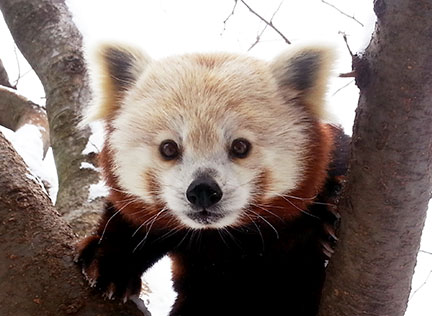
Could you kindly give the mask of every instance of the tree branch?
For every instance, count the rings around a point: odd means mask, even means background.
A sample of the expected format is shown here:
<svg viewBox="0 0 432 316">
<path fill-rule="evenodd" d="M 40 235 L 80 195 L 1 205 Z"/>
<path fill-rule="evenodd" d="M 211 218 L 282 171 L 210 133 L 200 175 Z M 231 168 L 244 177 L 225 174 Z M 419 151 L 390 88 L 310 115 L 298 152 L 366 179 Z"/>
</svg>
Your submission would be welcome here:
<svg viewBox="0 0 432 316">
<path fill-rule="evenodd" d="M 351 80 L 347 83 L 341 87 L 336 90 L 332 95 L 333 96 L 334 96 L 342 90 L 350 85 L 350 84 L 354 83 L 355 80 L 353 79 Z M 340 76 L 341 78 L 341 75 Z"/>
<path fill-rule="evenodd" d="M 240 0 L 240 2 L 248 8 L 250 12 L 254 14 L 256 16 L 268 26 L 270 27 L 276 32 L 280 35 L 287 44 L 291 44 L 291 43 L 279 29 L 275 27 L 273 23 L 272 24 L 272 20 L 268 21 L 259 14 L 248 5 L 244 0 Z M 280 5 L 279 8 L 281 5 L 280 3 Z"/>
<path fill-rule="evenodd" d="M 321 0 L 321 2 L 331 7 L 336 10 L 343 15 L 353 20 L 363 27 L 364 27 L 364 24 L 362 23 L 353 16 L 348 15 L 348 14 L 341 10 L 339 8 L 332 4 L 324 0 Z"/>
<path fill-rule="evenodd" d="M 238 0 L 234 0 L 234 4 L 233 8 L 231 12 L 223 22 L 224 26 L 222 33 L 226 30 L 226 25 L 229 19 L 234 15 L 238 2 Z"/>
<path fill-rule="evenodd" d="M 96 222 L 103 204 L 102 199 L 89 201 L 89 189 L 91 185 L 99 183 L 100 177 L 95 168 L 82 168 L 82 163 L 93 163 L 94 153 L 83 154 L 91 133 L 90 128 L 82 129 L 77 127 L 81 117 L 82 110 L 90 101 L 90 91 L 87 72 L 82 50 L 82 37 L 74 24 L 64 0 L 0 0 L 0 8 L 17 46 L 33 68 L 43 84 L 46 95 L 46 109 L 49 121 L 52 147 L 59 178 L 59 189 L 56 205 L 59 212 L 64 215 L 68 214 L 73 227 L 79 234 L 84 235 Z"/>
<path fill-rule="evenodd" d="M 267 24 L 265 24 L 264 28 L 262 30 L 257 36 L 256 41 L 249 47 L 248 51 L 249 51 L 255 47 L 260 41 L 262 36 L 269 25 Z M 273 20 L 273 19 L 275 16 L 279 11 L 283 3 L 283 0 L 279 5 L 277 9 L 274 12 L 269 22 L 271 25 Z"/>
<path fill-rule="evenodd" d="M 138 310 L 133 303 L 121 305 L 114 301 L 105 301 L 97 291 L 93 291 L 84 281 L 80 271 L 72 260 L 74 253 L 73 244 L 77 241 L 71 229 L 60 217 L 52 205 L 50 200 L 30 173 L 21 158 L 14 150 L 12 146 L 0 133 L 0 255 L 2 262 L 0 273 L 0 314 L 5 316 L 20 315 L 64 315 L 89 316 L 94 315 L 121 316 L 132 315 L 136 316 L 149 315 Z"/>
<path fill-rule="evenodd" d="M 351 160 L 346 187 L 339 206 L 342 219 L 337 249 L 329 264 L 319 316 L 366 315 L 383 315 L 404 316 L 407 305 L 414 269 L 432 186 L 432 130 L 430 105 L 432 92 L 431 59 L 432 44 L 429 33 L 423 31 L 432 29 L 432 10 L 429 2 L 404 0 L 377 0 L 375 4 L 375 11 L 378 17 L 374 35 L 363 56 L 355 58 L 356 82 L 360 90 L 360 98 L 353 130 Z"/>
<path fill-rule="evenodd" d="M 48 121 L 45 110 L 25 97 L 20 95 L 14 90 L 0 86 L 0 125 L 4 126 L 14 131 L 16 131 L 24 125 L 29 124 L 39 127 L 40 132 L 43 145 L 43 154 L 45 155 L 50 145 L 49 134 L 49 128 Z"/>
</svg>

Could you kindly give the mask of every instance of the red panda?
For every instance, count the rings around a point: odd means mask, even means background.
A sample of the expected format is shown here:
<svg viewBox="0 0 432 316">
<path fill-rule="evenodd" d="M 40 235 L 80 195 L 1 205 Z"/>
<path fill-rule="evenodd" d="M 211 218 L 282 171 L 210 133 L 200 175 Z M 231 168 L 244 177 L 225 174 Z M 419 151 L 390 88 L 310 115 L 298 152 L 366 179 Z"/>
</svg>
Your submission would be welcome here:
<svg viewBox="0 0 432 316">
<path fill-rule="evenodd" d="M 332 59 L 331 50 L 316 45 L 290 49 L 269 63 L 246 56 L 223 53 L 182 55 L 156 61 L 137 49 L 121 45 L 104 45 L 99 52 L 101 95 L 89 113 L 90 119 L 101 119 L 105 123 L 106 139 L 100 158 L 103 175 L 110 189 L 105 211 L 94 234 L 81 241 L 78 246 L 78 261 L 91 285 L 98 288 L 110 298 L 126 299 L 139 293 L 142 273 L 167 254 L 172 258 L 174 288 L 178 294 L 170 316 L 221 315 L 282 315 L 309 316 L 316 315 L 324 277 L 325 257 L 321 243 L 325 234 L 320 214 L 328 213 L 327 200 L 335 196 L 338 185 L 337 177 L 346 172 L 346 151 L 338 149 L 348 141 L 339 129 L 322 122 L 324 97 Z"/>
</svg>

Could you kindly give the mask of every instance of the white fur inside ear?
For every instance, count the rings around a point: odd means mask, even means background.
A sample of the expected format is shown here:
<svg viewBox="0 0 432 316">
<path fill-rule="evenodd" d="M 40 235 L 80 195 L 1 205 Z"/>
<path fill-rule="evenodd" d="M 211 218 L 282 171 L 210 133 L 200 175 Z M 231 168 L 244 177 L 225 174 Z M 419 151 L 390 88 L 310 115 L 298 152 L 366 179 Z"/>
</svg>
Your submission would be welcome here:
<svg viewBox="0 0 432 316">
<path fill-rule="evenodd" d="M 105 120 L 115 109 L 119 107 L 123 96 L 122 90 L 127 88 L 118 86 L 124 84 L 133 85 L 153 60 L 147 54 L 140 49 L 127 44 L 119 43 L 100 43 L 86 49 L 86 55 L 87 65 L 90 77 L 90 83 L 92 94 L 92 100 L 88 107 L 83 111 L 82 119 L 80 123 L 81 128 L 87 125 L 91 122 L 98 120 Z"/>
<path fill-rule="evenodd" d="M 296 45 L 275 58 L 271 65 L 272 72 L 283 94 L 286 89 L 297 92 L 299 96 L 309 108 L 312 114 L 317 118 L 324 119 L 327 117 L 325 107 L 325 98 L 327 90 L 328 80 L 331 75 L 333 65 L 336 57 L 335 48 L 327 44 L 304 44 L 300 45 Z"/>
</svg>

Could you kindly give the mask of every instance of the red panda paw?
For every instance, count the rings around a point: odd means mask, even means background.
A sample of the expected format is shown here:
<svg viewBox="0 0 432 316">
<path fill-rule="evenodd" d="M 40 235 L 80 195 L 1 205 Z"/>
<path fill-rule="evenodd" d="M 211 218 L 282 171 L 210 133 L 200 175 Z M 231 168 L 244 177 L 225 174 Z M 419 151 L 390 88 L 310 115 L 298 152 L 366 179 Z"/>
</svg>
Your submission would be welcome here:
<svg viewBox="0 0 432 316">
<path fill-rule="evenodd" d="M 122 253 L 121 249 L 112 248 L 111 245 L 104 245 L 99 242 L 99 236 L 90 236 L 80 242 L 77 246 L 77 255 L 75 259 L 76 263 L 81 266 L 82 272 L 84 276 L 91 286 L 102 292 L 104 297 L 108 299 L 119 299 L 124 302 L 133 297 L 139 295 L 141 288 L 141 273 L 135 271 L 128 265 L 130 262 Z"/>
</svg>

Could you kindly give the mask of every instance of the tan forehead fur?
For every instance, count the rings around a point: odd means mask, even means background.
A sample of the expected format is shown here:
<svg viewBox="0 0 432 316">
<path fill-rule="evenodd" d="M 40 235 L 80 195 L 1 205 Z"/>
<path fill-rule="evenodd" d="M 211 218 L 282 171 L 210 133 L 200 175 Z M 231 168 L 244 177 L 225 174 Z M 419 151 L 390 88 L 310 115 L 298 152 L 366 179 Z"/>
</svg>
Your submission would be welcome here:
<svg viewBox="0 0 432 316">
<path fill-rule="evenodd" d="M 174 135 L 188 130 L 187 134 L 176 135 L 183 141 L 188 143 L 200 150 L 205 150 L 226 138 L 226 134 L 221 136 L 220 131 L 229 131 L 235 134 L 251 130 L 259 136 L 260 132 L 282 134 L 289 125 L 284 122 L 284 118 L 288 120 L 294 113 L 299 114 L 299 107 L 295 108 L 287 104 L 278 92 L 277 84 L 271 73 L 268 63 L 243 56 L 227 54 L 197 54 L 169 58 L 151 63 L 135 85 L 129 92 L 124 101 L 123 107 L 128 108 L 128 122 L 134 124 L 133 128 L 141 131 L 140 135 L 147 135 L 149 140 L 161 141 L 154 137 L 164 130 L 170 130 Z M 291 93 L 293 100 L 296 95 L 295 91 L 284 91 L 285 95 Z"/>
</svg>

